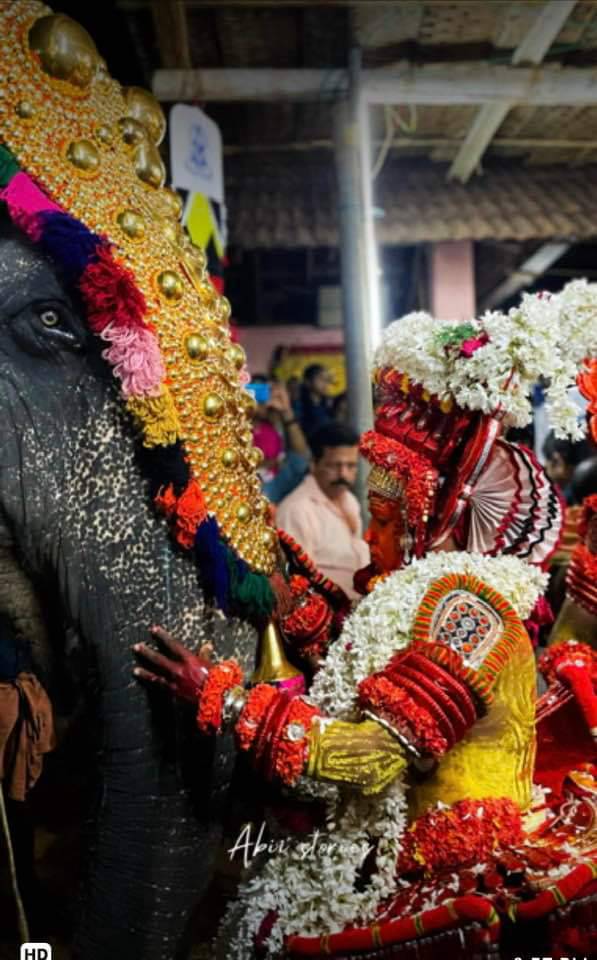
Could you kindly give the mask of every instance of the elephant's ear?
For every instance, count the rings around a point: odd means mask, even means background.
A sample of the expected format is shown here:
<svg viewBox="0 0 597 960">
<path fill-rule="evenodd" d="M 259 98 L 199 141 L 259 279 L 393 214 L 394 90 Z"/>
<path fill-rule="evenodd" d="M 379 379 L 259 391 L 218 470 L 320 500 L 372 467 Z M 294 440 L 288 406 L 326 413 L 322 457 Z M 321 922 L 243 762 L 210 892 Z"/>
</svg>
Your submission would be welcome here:
<svg viewBox="0 0 597 960">
<path fill-rule="evenodd" d="M 0 625 L 2 632 L 0 667 L 0 678 L 11 680 L 22 670 L 33 670 L 46 687 L 52 686 L 53 660 L 47 623 L 38 594 L 10 545 L 0 543 Z"/>
</svg>

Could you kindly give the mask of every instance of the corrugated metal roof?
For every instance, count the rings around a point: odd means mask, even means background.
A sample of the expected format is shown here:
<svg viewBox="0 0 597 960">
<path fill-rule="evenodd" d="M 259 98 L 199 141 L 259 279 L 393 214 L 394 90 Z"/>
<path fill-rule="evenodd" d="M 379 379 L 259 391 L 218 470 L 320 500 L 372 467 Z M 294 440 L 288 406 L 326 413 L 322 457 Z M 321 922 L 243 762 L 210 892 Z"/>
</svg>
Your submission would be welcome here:
<svg viewBox="0 0 597 960">
<path fill-rule="evenodd" d="M 467 184 L 446 181 L 447 166 L 425 161 L 414 163 L 392 160 L 387 163 L 375 184 L 375 203 L 378 209 L 377 234 L 380 244 L 407 244 L 458 239 L 495 240 L 587 239 L 597 236 L 597 165 L 574 169 L 558 166 L 525 168 L 509 165 L 490 168 Z M 245 248 L 338 246 L 337 194 L 332 152 L 313 155 L 279 156 L 267 160 L 258 156 L 227 158 L 226 183 L 230 241 Z"/>
</svg>

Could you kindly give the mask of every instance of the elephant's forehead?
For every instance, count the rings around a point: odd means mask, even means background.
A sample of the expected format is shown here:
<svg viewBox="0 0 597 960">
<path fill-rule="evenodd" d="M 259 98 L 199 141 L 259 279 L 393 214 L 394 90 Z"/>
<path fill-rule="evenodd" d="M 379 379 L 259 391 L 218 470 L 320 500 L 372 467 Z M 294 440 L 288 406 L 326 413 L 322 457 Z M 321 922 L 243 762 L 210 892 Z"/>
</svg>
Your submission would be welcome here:
<svg viewBox="0 0 597 960">
<path fill-rule="evenodd" d="M 63 289 L 54 269 L 45 257 L 29 245 L 11 235 L 0 238 L 0 312 L 33 298 L 63 295 Z"/>
</svg>

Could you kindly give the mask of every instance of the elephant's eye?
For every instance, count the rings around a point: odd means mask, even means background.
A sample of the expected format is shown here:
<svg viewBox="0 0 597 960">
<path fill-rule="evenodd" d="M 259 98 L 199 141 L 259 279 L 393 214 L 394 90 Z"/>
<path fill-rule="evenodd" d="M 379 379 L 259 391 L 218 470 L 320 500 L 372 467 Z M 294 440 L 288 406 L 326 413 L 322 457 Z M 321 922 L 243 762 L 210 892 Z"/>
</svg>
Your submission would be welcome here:
<svg viewBox="0 0 597 960">
<path fill-rule="evenodd" d="M 40 320 L 45 327 L 50 328 L 57 326 L 60 321 L 60 316 L 57 310 L 49 308 L 43 310 L 40 314 Z"/>
</svg>

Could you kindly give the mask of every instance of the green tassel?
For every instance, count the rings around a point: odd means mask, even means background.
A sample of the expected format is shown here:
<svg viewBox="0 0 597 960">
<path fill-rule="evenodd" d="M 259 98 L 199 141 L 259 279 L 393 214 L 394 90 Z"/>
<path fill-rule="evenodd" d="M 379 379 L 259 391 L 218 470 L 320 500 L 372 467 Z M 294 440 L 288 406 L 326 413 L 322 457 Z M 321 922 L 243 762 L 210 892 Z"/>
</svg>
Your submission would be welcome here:
<svg viewBox="0 0 597 960">
<path fill-rule="evenodd" d="M 10 151 L 4 146 L 0 145 L 0 186 L 4 187 L 7 186 L 11 179 L 20 171 L 20 167 Z"/>
<path fill-rule="evenodd" d="M 228 550 L 228 564 L 230 575 L 230 593 L 232 601 L 242 609 L 244 615 L 255 620 L 269 620 L 275 606 L 275 596 L 268 579 L 265 575 L 252 572 L 243 564 L 244 571 L 239 570 L 239 563 L 232 551 Z"/>
</svg>

